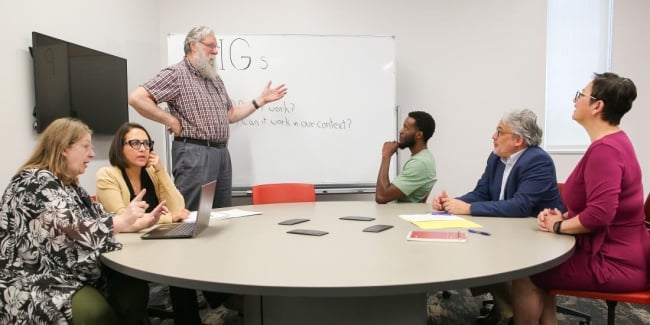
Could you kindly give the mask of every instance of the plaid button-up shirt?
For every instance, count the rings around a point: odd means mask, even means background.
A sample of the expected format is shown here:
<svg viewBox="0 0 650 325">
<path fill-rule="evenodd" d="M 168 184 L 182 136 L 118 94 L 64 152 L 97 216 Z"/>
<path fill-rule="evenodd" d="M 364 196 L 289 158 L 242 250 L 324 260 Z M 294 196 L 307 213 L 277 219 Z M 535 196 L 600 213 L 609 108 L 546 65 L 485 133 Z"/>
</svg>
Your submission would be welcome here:
<svg viewBox="0 0 650 325">
<path fill-rule="evenodd" d="M 153 97 L 157 103 L 166 102 L 169 108 L 169 112 L 179 120 L 182 128 L 179 136 L 183 137 L 222 142 L 227 142 L 229 137 L 229 125 L 227 112 L 232 106 L 232 102 L 227 93 L 222 80 L 218 75 L 212 79 L 206 79 L 200 76 L 196 70 L 185 57 L 183 60 L 162 70 L 157 76 L 147 82 L 143 86 Z"/>
</svg>

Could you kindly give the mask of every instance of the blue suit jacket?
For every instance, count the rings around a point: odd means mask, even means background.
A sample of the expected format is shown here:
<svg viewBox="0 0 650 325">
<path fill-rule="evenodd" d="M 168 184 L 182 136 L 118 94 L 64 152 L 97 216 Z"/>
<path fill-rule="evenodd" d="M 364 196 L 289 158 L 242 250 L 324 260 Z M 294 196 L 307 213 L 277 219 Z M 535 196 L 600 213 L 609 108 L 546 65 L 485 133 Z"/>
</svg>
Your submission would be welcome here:
<svg viewBox="0 0 650 325">
<path fill-rule="evenodd" d="M 504 200 L 499 200 L 503 174 L 505 167 L 498 156 L 493 153 L 488 157 L 486 169 L 477 184 L 474 190 L 458 198 L 464 202 L 471 203 L 471 214 L 478 216 L 523 217 L 536 217 L 539 212 L 545 208 L 557 208 L 564 212 L 565 208 L 562 203 L 557 183 L 555 167 L 551 158 L 544 150 L 537 146 L 528 148 L 518 159 L 509 176 L 504 191 Z"/>
</svg>

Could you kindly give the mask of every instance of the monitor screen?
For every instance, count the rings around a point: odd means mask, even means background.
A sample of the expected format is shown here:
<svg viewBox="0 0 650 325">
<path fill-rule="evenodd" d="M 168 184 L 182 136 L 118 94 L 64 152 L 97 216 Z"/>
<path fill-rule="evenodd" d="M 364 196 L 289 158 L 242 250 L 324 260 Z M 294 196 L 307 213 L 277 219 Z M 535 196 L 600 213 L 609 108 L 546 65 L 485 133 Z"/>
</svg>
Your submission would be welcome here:
<svg viewBox="0 0 650 325">
<path fill-rule="evenodd" d="M 127 63 L 125 59 L 45 35 L 33 31 L 32 36 L 32 55 L 34 62 L 34 82 L 35 88 L 34 127 L 39 134 L 54 120 L 61 117 L 75 117 L 85 122 L 96 134 L 113 134 L 120 125 L 128 121 L 128 106 Z"/>
</svg>

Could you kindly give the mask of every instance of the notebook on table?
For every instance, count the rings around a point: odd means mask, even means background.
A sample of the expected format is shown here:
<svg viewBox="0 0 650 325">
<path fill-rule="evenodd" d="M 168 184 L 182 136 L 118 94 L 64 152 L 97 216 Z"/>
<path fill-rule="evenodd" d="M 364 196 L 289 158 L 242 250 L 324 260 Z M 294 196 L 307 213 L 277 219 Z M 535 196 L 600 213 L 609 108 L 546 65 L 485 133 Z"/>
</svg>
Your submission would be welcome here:
<svg viewBox="0 0 650 325">
<path fill-rule="evenodd" d="M 203 185 L 202 184 L 196 222 L 190 223 L 184 223 L 162 224 L 149 231 L 141 236 L 142 239 L 158 239 L 181 238 L 191 238 L 195 237 L 204 229 L 208 226 L 210 219 L 216 184 L 216 180 Z"/>
</svg>

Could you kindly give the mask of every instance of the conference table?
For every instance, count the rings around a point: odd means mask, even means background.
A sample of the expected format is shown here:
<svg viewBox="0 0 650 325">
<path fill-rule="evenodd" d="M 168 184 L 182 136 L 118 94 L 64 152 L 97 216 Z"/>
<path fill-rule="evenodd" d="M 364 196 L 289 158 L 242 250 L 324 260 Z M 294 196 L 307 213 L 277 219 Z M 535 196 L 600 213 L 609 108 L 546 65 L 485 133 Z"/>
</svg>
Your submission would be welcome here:
<svg viewBox="0 0 650 325">
<path fill-rule="evenodd" d="M 482 226 L 489 235 L 469 233 L 467 242 L 438 242 L 406 241 L 408 232 L 419 228 L 398 216 L 431 213 L 430 206 L 422 203 L 398 203 L 380 204 L 370 201 L 337 201 L 256 205 L 236 207 L 243 210 L 262 212 L 258 215 L 211 221 L 210 225 L 194 239 L 141 240 L 139 234 L 118 234 L 117 239 L 124 244 L 124 249 L 103 254 L 102 261 L 109 267 L 132 276 L 154 282 L 188 288 L 244 295 L 245 324 L 427 324 L 426 293 L 444 290 L 465 288 L 510 280 L 534 274 L 560 264 L 572 255 L 575 242 L 573 237 L 538 231 L 534 218 L 463 217 Z M 330 232 L 323 236 L 306 236 L 286 233 L 293 229 L 313 229 Z M 387 224 L 395 227 L 379 233 L 362 232 L 364 228 L 377 224 Z M 293 218 L 307 218 L 311 221 L 291 226 L 277 225 L 282 221 Z M 339 220 L 343 216 L 372 216 L 375 221 L 355 221 Z"/>
</svg>

